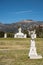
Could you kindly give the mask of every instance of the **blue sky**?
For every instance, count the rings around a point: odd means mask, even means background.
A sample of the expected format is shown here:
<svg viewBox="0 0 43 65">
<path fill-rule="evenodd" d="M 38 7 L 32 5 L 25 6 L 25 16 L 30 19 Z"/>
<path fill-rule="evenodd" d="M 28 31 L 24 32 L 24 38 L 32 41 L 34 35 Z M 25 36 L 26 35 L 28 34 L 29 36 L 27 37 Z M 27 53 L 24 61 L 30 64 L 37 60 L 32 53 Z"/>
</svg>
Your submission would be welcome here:
<svg viewBox="0 0 43 65">
<path fill-rule="evenodd" d="M 38 21 L 36 20 L 41 21 L 43 21 L 43 0 L 0 0 L 0 22 L 5 23 L 11 23 L 18 22 L 18 21 L 30 19 Z"/>
</svg>

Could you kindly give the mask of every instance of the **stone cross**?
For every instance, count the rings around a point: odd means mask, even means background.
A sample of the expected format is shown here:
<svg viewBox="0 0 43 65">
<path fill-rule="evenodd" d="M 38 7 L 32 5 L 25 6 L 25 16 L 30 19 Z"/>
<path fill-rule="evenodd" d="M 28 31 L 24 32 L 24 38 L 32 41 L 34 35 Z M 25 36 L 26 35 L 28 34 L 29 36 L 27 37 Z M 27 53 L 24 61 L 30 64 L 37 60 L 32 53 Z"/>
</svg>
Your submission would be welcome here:
<svg viewBox="0 0 43 65">
<path fill-rule="evenodd" d="M 33 31 L 29 31 L 29 35 L 31 36 L 31 41 L 30 50 L 28 55 L 30 58 L 31 59 L 41 59 L 42 57 L 42 56 L 37 54 L 35 43 L 36 33 L 35 35 L 35 30 Z"/>
</svg>

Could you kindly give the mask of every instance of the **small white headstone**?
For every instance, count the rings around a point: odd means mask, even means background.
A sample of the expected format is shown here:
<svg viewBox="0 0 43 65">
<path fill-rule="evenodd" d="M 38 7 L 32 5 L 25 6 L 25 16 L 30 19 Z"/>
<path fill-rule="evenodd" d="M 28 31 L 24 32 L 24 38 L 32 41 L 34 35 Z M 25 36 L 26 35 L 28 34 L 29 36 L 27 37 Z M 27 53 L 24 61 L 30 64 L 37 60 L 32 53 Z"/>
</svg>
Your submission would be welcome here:
<svg viewBox="0 0 43 65">
<path fill-rule="evenodd" d="M 24 37 L 25 38 L 28 36 L 25 34 Z"/>
<path fill-rule="evenodd" d="M 5 32 L 4 37 L 5 38 L 7 38 L 7 34 Z"/>
</svg>

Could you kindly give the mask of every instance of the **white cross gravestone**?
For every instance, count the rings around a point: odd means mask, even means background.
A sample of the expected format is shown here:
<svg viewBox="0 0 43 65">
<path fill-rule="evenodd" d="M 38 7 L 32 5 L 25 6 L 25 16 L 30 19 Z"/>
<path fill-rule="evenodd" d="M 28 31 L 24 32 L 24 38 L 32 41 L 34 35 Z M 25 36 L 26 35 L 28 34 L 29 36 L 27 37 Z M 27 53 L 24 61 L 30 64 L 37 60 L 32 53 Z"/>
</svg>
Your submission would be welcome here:
<svg viewBox="0 0 43 65">
<path fill-rule="evenodd" d="M 35 43 L 35 40 L 34 40 L 36 37 L 35 30 L 33 31 L 29 31 L 29 35 L 31 36 L 31 41 L 30 50 L 28 55 L 30 58 L 31 59 L 41 59 L 42 57 L 42 56 L 37 54 Z"/>
</svg>

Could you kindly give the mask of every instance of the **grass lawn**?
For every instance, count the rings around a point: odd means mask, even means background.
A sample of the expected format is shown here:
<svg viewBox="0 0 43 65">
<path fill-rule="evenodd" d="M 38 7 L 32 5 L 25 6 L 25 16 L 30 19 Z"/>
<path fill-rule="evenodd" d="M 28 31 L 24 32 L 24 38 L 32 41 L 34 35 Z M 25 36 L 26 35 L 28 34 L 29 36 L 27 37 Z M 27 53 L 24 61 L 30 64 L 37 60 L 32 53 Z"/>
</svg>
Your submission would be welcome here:
<svg viewBox="0 0 43 65">
<path fill-rule="evenodd" d="M 11 38 L 3 39 L 5 38 L 0 38 L 0 65 L 43 65 L 43 58 L 41 59 L 34 60 L 36 59 L 33 60 L 29 59 L 28 56 L 30 44 L 30 39 L 29 38 L 23 39 L 15 39 Z M 37 38 L 36 41 L 37 53 L 42 55 L 43 57 L 43 38 Z"/>
</svg>

